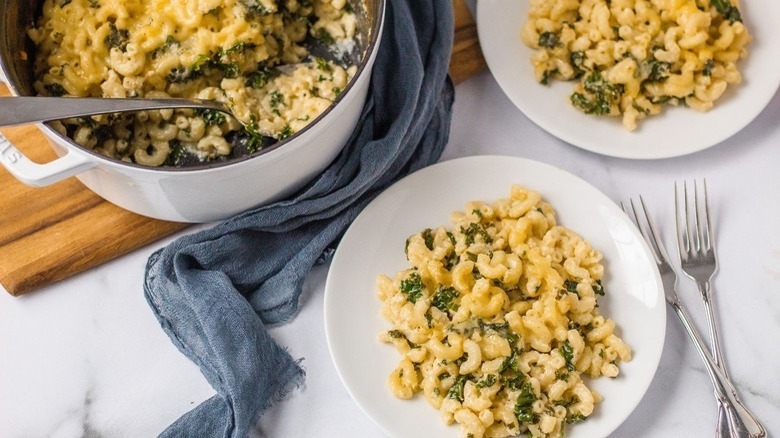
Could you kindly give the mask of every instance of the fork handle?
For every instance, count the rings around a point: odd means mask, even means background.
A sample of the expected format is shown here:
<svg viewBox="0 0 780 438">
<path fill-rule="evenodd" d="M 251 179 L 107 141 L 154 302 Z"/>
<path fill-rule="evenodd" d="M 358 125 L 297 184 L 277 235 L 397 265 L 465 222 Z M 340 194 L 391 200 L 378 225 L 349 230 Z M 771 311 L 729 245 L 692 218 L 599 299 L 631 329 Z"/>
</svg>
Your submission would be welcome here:
<svg viewBox="0 0 780 438">
<path fill-rule="evenodd" d="M 714 313 L 712 297 L 712 287 L 710 281 L 698 281 L 697 279 L 696 284 L 702 296 L 710 334 L 713 358 L 725 377 L 730 380 L 725 362 L 723 358 L 723 354 Z M 725 409 L 722 403 L 718 402 L 718 429 L 728 428 L 732 436 L 753 436 L 749 434 L 759 433 L 761 425 L 753 414 L 738 400 L 740 406 L 735 406 L 735 410 L 740 407 L 743 411 L 742 415 L 749 417 L 749 421 L 739 422 L 734 410 Z M 759 427 L 750 427 L 755 424 Z"/>
<path fill-rule="evenodd" d="M 702 281 L 696 280 L 696 284 L 701 295 L 705 310 L 710 335 L 711 353 L 716 363 L 721 369 L 724 375 L 728 378 L 728 372 L 724 361 L 718 333 L 717 323 L 714 314 L 711 284 L 708 280 Z M 718 397 L 717 402 L 717 410 L 716 437 L 733 437 L 744 436 L 744 432 L 739 432 L 735 416 L 733 410 L 729 410 Z"/>
<path fill-rule="evenodd" d="M 766 432 L 762 425 L 757 421 L 755 417 L 744 405 L 740 400 L 733 385 L 709 353 L 698 331 L 693 324 L 685 308 L 679 302 L 671 304 L 693 342 L 696 349 L 703 361 L 714 386 L 716 395 L 727 411 L 727 416 L 732 418 L 730 427 L 733 437 L 758 438 L 766 437 Z"/>
</svg>

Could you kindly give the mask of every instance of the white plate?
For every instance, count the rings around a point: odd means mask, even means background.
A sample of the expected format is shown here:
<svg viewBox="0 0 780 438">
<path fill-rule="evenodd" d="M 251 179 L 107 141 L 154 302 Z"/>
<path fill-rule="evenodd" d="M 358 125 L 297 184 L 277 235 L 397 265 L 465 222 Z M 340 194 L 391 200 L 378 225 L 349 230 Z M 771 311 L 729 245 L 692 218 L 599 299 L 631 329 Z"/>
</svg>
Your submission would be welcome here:
<svg viewBox="0 0 780 438">
<path fill-rule="evenodd" d="M 780 61 L 775 50 L 780 37 L 780 2 L 773 0 L 741 1 L 740 10 L 753 39 L 748 48 L 748 56 L 739 62 L 738 67 L 743 75 L 743 83 L 729 88 L 711 111 L 703 113 L 687 108 L 664 108 L 663 113 L 640 121 L 636 131 L 628 132 L 622 127 L 620 118 L 587 115 L 574 108 L 568 101 L 574 83 L 553 80 L 548 88 L 535 82 L 530 57 L 533 51 L 520 40 L 520 30 L 527 17 L 528 0 L 479 0 L 477 4 L 477 27 L 482 50 L 491 72 L 506 95 L 532 121 L 553 135 L 571 144 L 593 152 L 611 156 L 638 159 L 654 159 L 680 156 L 701 150 L 721 142 L 739 131 L 751 122 L 769 103 L 780 85 Z"/>
<path fill-rule="evenodd" d="M 591 386 L 605 396 L 592 417 L 570 430 L 566 437 L 604 437 L 615 429 L 636 407 L 652 380 L 663 349 L 666 315 L 661 281 L 649 250 L 631 222 L 609 198 L 581 179 L 549 165 L 515 157 L 481 156 L 448 161 L 423 169 L 401 180 L 376 198 L 358 217 L 343 237 L 336 253 L 326 282 L 324 311 L 327 340 L 336 368 L 349 393 L 366 414 L 392 437 L 459 437 L 457 426 L 444 426 L 437 411 L 420 396 L 410 400 L 400 400 L 391 395 L 385 385 L 387 376 L 397 365 L 400 358 L 394 347 L 378 341 L 378 332 L 391 326 L 380 315 L 381 304 L 376 295 L 375 277 L 383 273 L 391 276 L 408 266 L 404 253 L 406 237 L 425 228 L 449 224 L 449 214 L 472 200 L 490 201 L 507 197 L 512 183 L 539 191 L 558 213 L 559 223 L 574 230 L 604 254 L 606 298 L 600 299 L 601 312 L 615 320 L 619 328 L 618 334 L 635 350 L 633 360 L 621 366 L 621 377 L 596 379 Z"/>
</svg>

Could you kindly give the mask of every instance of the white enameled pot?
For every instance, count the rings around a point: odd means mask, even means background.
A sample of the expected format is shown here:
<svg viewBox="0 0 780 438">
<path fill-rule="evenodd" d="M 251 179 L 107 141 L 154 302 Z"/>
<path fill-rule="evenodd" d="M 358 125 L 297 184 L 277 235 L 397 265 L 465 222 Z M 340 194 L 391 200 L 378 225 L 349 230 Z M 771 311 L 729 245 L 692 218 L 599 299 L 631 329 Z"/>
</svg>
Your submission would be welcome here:
<svg viewBox="0 0 780 438">
<path fill-rule="evenodd" d="M 355 77 L 333 105 L 304 129 L 268 151 L 252 157 L 244 157 L 224 164 L 194 168 L 152 168 L 129 164 L 107 158 L 81 147 L 46 124 L 38 126 L 49 139 L 59 158 L 49 163 L 41 164 L 34 163 L 0 134 L 0 162 L 19 180 L 29 185 L 41 187 L 75 176 L 87 187 L 103 198 L 121 207 L 142 215 L 165 220 L 185 222 L 208 222 L 224 219 L 251 208 L 277 200 L 294 193 L 321 172 L 339 153 L 355 128 L 366 100 L 371 74 L 383 28 L 384 0 L 375 0 L 376 21 L 370 35 L 371 40 Z M 20 88 L 9 66 L 13 63 L 0 56 L 0 80 L 6 82 L 13 93 L 20 96 Z"/>
</svg>

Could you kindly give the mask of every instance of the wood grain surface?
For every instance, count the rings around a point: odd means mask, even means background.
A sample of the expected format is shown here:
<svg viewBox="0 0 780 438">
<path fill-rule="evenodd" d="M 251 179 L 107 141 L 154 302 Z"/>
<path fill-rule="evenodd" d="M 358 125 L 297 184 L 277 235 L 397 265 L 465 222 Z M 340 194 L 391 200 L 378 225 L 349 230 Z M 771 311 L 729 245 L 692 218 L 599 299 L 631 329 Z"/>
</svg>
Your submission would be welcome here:
<svg viewBox="0 0 780 438">
<path fill-rule="evenodd" d="M 454 83 L 457 84 L 486 69 L 487 65 L 481 51 L 478 39 L 476 24 L 471 13 L 464 0 L 453 0 L 455 24 L 455 30 L 453 48 L 450 64 L 450 75 Z"/>
<path fill-rule="evenodd" d="M 0 166 L 0 282 L 9 293 L 18 296 L 77 274 L 155 241 L 188 225 L 150 219 L 124 210 L 100 198 L 75 179 L 71 178 L 44 188 L 34 188 L 23 185 Z M 464 0 L 453 0 L 455 11 L 455 39 L 450 67 L 451 77 L 456 84 L 485 69 L 485 63 L 480 52 L 475 23 Z M 43 134 L 35 126 L 2 129 L 3 134 L 33 161 L 43 163 L 53 160 L 56 156 Z M 0 95 L 8 96 L 8 89 L 2 85 Z"/>
<path fill-rule="evenodd" d="M 20 183 L 4 169 L 0 171 L 0 185 L 2 192 L 0 199 L 0 282 L 9 293 L 17 296 L 68 277 L 103 263 L 181 229 L 187 225 L 149 219 L 127 211 L 105 201 L 86 188 L 74 177 L 44 188 L 33 188 Z M 37 128 L 28 126 L 2 130 L 8 139 L 34 161 L 42 163 L 57 158 L 47 140 Z M 0 94 L 8 95 L 4 86 Z"/>
</svg>

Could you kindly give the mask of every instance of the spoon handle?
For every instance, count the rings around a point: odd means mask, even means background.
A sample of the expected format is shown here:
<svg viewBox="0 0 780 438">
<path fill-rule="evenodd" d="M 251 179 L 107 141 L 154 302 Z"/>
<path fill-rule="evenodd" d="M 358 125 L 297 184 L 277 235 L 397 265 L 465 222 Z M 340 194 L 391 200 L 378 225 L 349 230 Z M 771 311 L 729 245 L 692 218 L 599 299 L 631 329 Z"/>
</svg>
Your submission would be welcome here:
<svg viewBox="0 0 780 438">
<path fill-rule="evenodd" d="M 173 99 L 117 98 L 77 98 L 55 97 L 0 97 L 0 127 L 5 127 L 37 123 L 55 120 L 104 114 L 165 109 L 212 109 L 230 114 L 226 108 L 218 102 L 205 100 L 177 98 Z"/>
</svg>

